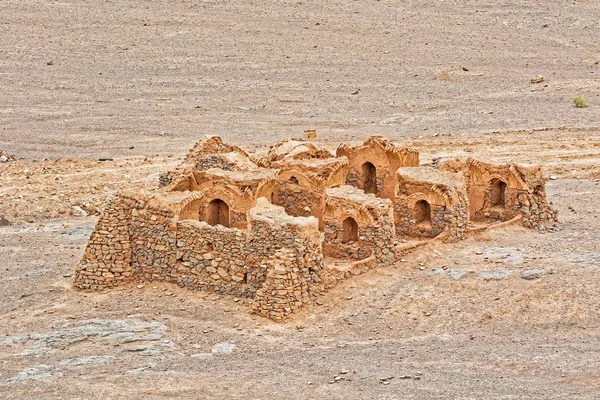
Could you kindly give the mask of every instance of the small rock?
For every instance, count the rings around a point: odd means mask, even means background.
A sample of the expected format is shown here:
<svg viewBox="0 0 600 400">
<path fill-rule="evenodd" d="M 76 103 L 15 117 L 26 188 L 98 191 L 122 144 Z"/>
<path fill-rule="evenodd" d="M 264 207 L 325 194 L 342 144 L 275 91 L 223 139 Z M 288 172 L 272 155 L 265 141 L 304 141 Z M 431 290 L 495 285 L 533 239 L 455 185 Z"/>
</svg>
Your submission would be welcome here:
<svg viewBox="0 0 600 400">
<path fill-rule="evenodd" d="M 315 129 L 308 129 L 310 130 L 305 130 L 305 132 L 307 136 L 308 139 L 316 139 L 317 137 L 317 133 Z"/>
<path fill-rule="evenodd" d="M 529 280 L 539 279 L 547 273 L 543 270 L 526 270 L 521 273 L 521 277 L 524 279 Z"/>
<path fill-rule="evenodd" d="M 236 346 L 235 344 L 226 342 L 221 342 L 223 343 L 217 343 L 213 346 L 211 350 L 212 354 L 228 354 L 232 353 Z"/>
<path fill-rule="evenodd" d="M 544 81 L 544 77 L 540 75 L 537 75 L 531 79 L 531 83 L 535 84 L 542 83 Z"/>
<path fill-rule="evenodd" d="M 478 272 L 476 276 L 478 280 L 492 281 L 493 280 L 500 280 L 507 279 L 511 273 L 507 270 L 493 270 L 491 271 L 482 271 Z"/>
</svg>

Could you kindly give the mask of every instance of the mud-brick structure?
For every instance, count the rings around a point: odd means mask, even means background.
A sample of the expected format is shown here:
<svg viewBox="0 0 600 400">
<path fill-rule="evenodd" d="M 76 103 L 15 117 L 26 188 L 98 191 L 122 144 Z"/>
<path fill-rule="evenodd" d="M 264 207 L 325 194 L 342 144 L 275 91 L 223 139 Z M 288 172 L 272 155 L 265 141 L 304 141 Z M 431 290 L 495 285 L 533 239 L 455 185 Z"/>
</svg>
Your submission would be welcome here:
<svg viewBox="0 0 600 400">
<path fill-rule="evenodd" d="M 336 258 L 358 260 L 365 260 L 371 256 L 373 267 L 379 264 L 388 265 L 393 256 L 393 244 L 395 235 L 393 211 L 393 203 L 388 199 L 378 198 L 373 194 L 367 194 L 363 191 L 351 186 L 342 186 L 335 188 L 328 189 L 323 220 L 325 226 L 323 247 L 324 255 Z"/>
<path fill-rule="evenodd" d="M 348 160 L 341 158 L 329 158 L 327 159 L 301 159 L 275 164 L 280 168 L 276 178 L 276 183 L 273 190 L 272 203 L 283 206 L 288 214 L 295 216 L 307 216 L 311 215 L 319 219 L 321 230 L 323 226 L 323 210 L 325 202 L 327 189 L 343 185 L 346 178 Z"/>
<path fill-rule="evenodd" d="M 524 226 L 541 230 L 556 223 L 556 212 L 549 207 L 545 194 L 545 179 L 540 168 L 483 163 L 473 160 L 445 162 L 435 168 L 420 165 L 417 150 L 404 148 L 380 137 L 372 137 L 359 147 L 339 146 L 336 155 L 307 141 L 291 140 L 278 143 L 262 156 L 253 155 L 214 136 L 196 143 L 179 167 L 160 176 L 158 189 L 145 193 L 122 193 L 113 199 L 100 218 L 76 271 L 74 285 L 81 289 L 98 290 L 134 282 L 168 282 L 190 289 L 251 299 L 253 312 L 280 321 L 342 280 L 375 268 L 391 265 L 409 250 L 405 242 L 416 241 L 415 245 L 435 237 L 451 243 L 466 236 L 474 222 L 479 230 L 482 225 L 520 218 Z"/>
<path fill-rule="evenodd" d="M 463 169 L 465 176 L 468 195 L 470 200 L 469 212 L 471 221 L 494 220 L 506 221 L 520 215 L 522 216 L 522 224 L 526 227 L 545 231 L 545 227 L 554 224 L 557 219 L 557 212 L 550 207 L 546 199 L 545 188 L 546 177 L 539 166 L 527 166 L 512 164 L 498 164 L 486 163 L 470 158 L 464 164 Z"/>
<path fill-rule="evenodd" d="M 443 233 L 448 234 L 450 242 L 462 239 L 467 228 L 469 215 L 469 206 L 462 174 L 454 174 L 429 167 L 406 167 L 397 169 L 397 184 L 394 211 L 395 215 L 396 231 L 399 235 L 407 235 L 413 237 L 435 237 Z"/>
<path fill-rule="evenodd" d="M 381 137 L 371 137 L 362 145 L 353 148 L 343 143 L 337 148 L 336 157 L 347 157 L 349 163 L 346 183 L 364 190 L 367 193 L 373 193 L 380 197 L 385 197 L 394 200 L 396 184 L 396 172 L 399 167 L 419 167 L 419 154 L 417 150 L 396 145 Z"/>
</svg>

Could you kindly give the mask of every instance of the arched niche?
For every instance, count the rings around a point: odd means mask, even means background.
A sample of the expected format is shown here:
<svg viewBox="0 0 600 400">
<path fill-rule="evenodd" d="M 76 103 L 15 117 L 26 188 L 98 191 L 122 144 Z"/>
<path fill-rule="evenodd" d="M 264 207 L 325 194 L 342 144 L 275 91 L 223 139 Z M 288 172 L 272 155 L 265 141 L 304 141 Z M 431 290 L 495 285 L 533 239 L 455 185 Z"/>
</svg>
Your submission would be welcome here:
<svg viewBox="0 0 600 400">
<path fill-rule="evenodd" d="M 358 225 L 355 219 L 351 217 L 347 217 L 343 222 L 342 231 L 342 243 L 357 242 L 359 237 L 358 229 Z"/>
<path fill-rule="evenodd" d="M 499 179 L 495 178 L 489 181 L 488 196 L 491 207 L 504 207 L 506 200 L 506 194 L 507 184 L 503 181 Z"/>
<path fill-rule="evenodd" d="M 210 201 L 204 212 L 204 218 L 201 218 L 212 226 L 221 225 L 225 227 L 230 227 L 230 212 L 228 204 L 224 201 L 218 198 Z"/>
<path fill-rule="evenodd" d="M 361 167 L 361 177 L 363 184 L 363 188 L 362 188 L 365 193 L 370 193 L 377 194 L 377 174 L 376 167 L 370 162 L 364 162 Z"/>
</svg>

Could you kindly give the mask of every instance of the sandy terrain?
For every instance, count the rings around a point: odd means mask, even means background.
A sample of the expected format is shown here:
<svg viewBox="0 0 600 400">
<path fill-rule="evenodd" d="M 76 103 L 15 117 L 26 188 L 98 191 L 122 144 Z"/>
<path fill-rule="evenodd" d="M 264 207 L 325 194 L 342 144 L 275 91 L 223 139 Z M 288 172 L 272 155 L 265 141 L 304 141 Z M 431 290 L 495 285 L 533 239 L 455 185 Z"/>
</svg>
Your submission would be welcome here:
<svg viewBox="0 0 600 400">
<path fill-rule="evenodd" d="M 181 153 L 203 133 L 220 134 L 225 139 L 243 143 L 268 144 L 315 127 L 325 139 L 347 139 L 379 132 L 393 138 L 416 134 L 481 132 L 560 126 L 599 126 L 600 86 L 600 4 L 598 0 L 538 2 L 528 1 L 482 3 L 478 1 L 254 1 L 157 1 L 143 3 L 119 0 L 105 2 L 6 0 L 0 4 L 1 25 L 0 148 L 9 148 L 18 155 L 35 158 L 69 156 L 90 158 Z M 590 108 L 576 109 L 571 99 L 580 93 L 588 97 Z M 539 74 L 545 77 L 543 84 L 531 85 L 530 79 Z"/>
<path fill-rule="evenodd" d="M 0 215 L 12 224 L 0 228 L 0 399 L 208 398 L 243 399 L 599 399 L 600 393 L 600 219 L 597 212 L 600 189 L 600 2 L 593 0 L 570 2 L 494 2 L 406 1 L 252 2 L 248 1 L 44 2 L 11 0 L 0 2 L 0 150 L 24 159 L 0 164 Z M 340 285 L 283 325 L 249 314 L 247 301 L 184 291 L 172 285 L 133 286 L 99 293 L 85 293 L 71 289 L 72 276 L 103 203 L 119 189 L 156 187 L 159 173 L 171 168 L 203 134 L 215 134 L 251 149 L 300 134 L 310 127 L 317 129 L 320 143 L 333 150 L 340 141 L 360 142 L 371 134 L 382 134 L 420 150 L 424 164 L 436 157 L 472 157 L 540 164 L 555 179 L 548 182 L 548 197 L 559 211 L 560 230 L 545 235 L 514 226 L 483 233 L 455 245 L 431 245 L 406 257 L 406 262 L 374 271 Z M 590 107 L 578 110 L 570 101 L 577 94 L 586 94 Z M 531 77 L 544 74 L 545 83 L 530 84 Z"/>
</svg>

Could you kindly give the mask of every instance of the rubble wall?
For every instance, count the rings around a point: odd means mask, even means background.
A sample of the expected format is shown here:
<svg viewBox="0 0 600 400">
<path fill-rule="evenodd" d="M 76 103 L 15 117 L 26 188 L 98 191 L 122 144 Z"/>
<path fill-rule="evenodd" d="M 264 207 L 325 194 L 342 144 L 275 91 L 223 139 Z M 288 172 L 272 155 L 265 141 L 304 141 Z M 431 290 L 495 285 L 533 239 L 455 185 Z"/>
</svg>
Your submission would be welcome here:
<svg viewBox="0 0 600 400">
<path fill-rule="evenodd" d="M 393 209 L 392 203 L 387 199 L 377 199 L 365 204 L 358 203 L 352 208 L 352 203 L 346 202 L 342 199 L 337 199 L 328 198 L 324 219 L 325 224 L 323 248 L 326 255 L 336 258 L 348 258 L 356 260 L 362 260 L 374 255 L 378 266 L 387 266 L 394 260 L 393 244 L 395 233 Z M 351 216 L 358 224 L 358 240 L 343 244 L 344 232 L 344 220 Z"/>
<path fill-rule="evenodd" d="M 485 163 L 472 159 L 468 159 L 464 168 L 469 195 L 470 209 L 470 219 L 474 221 L 489 219 L 508 220 L 520 214 L 523 218 L 522 223 L 525 227 L 537 229 L 542 232 L 549 226 L 553 226 L 557 221 L 557 211 L 551 208 L 546 198 L 545 187 L 546 178 L 540 167 L 532 166 L 521 166 L 514 164 L 506 164 L 500 165 Z M 504 194 L 504 203 L 500 206 L 493 206 L 492 197 L 492 185 L 494 181 L 502 181 L 506 186 Z"/>
<path fill-rule="evenodd" d="M 132 248 L 132 266 L 138 281 L 171 281 L 177 277 L 175 253 L 176 231 L 176 217 L 172 210 L 149 203 L 145 208 L 133 210 L 131 219 L 130 229 Z"/>
<path fill-rule="evenodd" d="M 413 203 L 403 196 L 397 197 L 394 206 L 396 233 L 401 236 L 434 238 L 445 232 L 448 234 L 447 242 L 453 242 L 458 241 L 464 238 L 469 219 L 469 213 L 468 200 L 465 194 L 458 192 L 451 206 L 430 204 L 431 214 L 431 220 L 427 223 L 418 223 L 415 216 Z"/>
<path fill-rule="evenodd" d="M 311 215 L 320 218 L 322 211 L 321 201 L 324 194 L 320 193 L 316 190 L 312 191 L 299 185 L 289 181 L 279 181 L 273 196 L 273 203 L 277 205 L 283 206 L 288 214 L 294 216 L 302 216 L 307 217 Z"/>
<path fill-rule="evenodd" d="M 543 232 L 547 226 L 551 226 L 558 222 L 558 212 L 550 207 L 546 199 L 545 188 L 538 188 L 538 190 L 534 190 L 530 192 L 521 192 L 516 195 L 519 206 L 518 210 L 523 217 L 522 224 L 528 228 L 535 228 Z"/>
<path fill-rule="evenodd" d="M 133 279 L 134 271 L 131 265 L 132 249 L 129 233 L 129 225 L 133 209 L 137 207 L 139 203 L 136 199 L 121 195 L 111 201 L 104 211 L 91 235 L 82 259 L 76 269 L 74 283 L 76 287 L 83 289 L 99 289 L 118 285 Z"/>
</svg>

